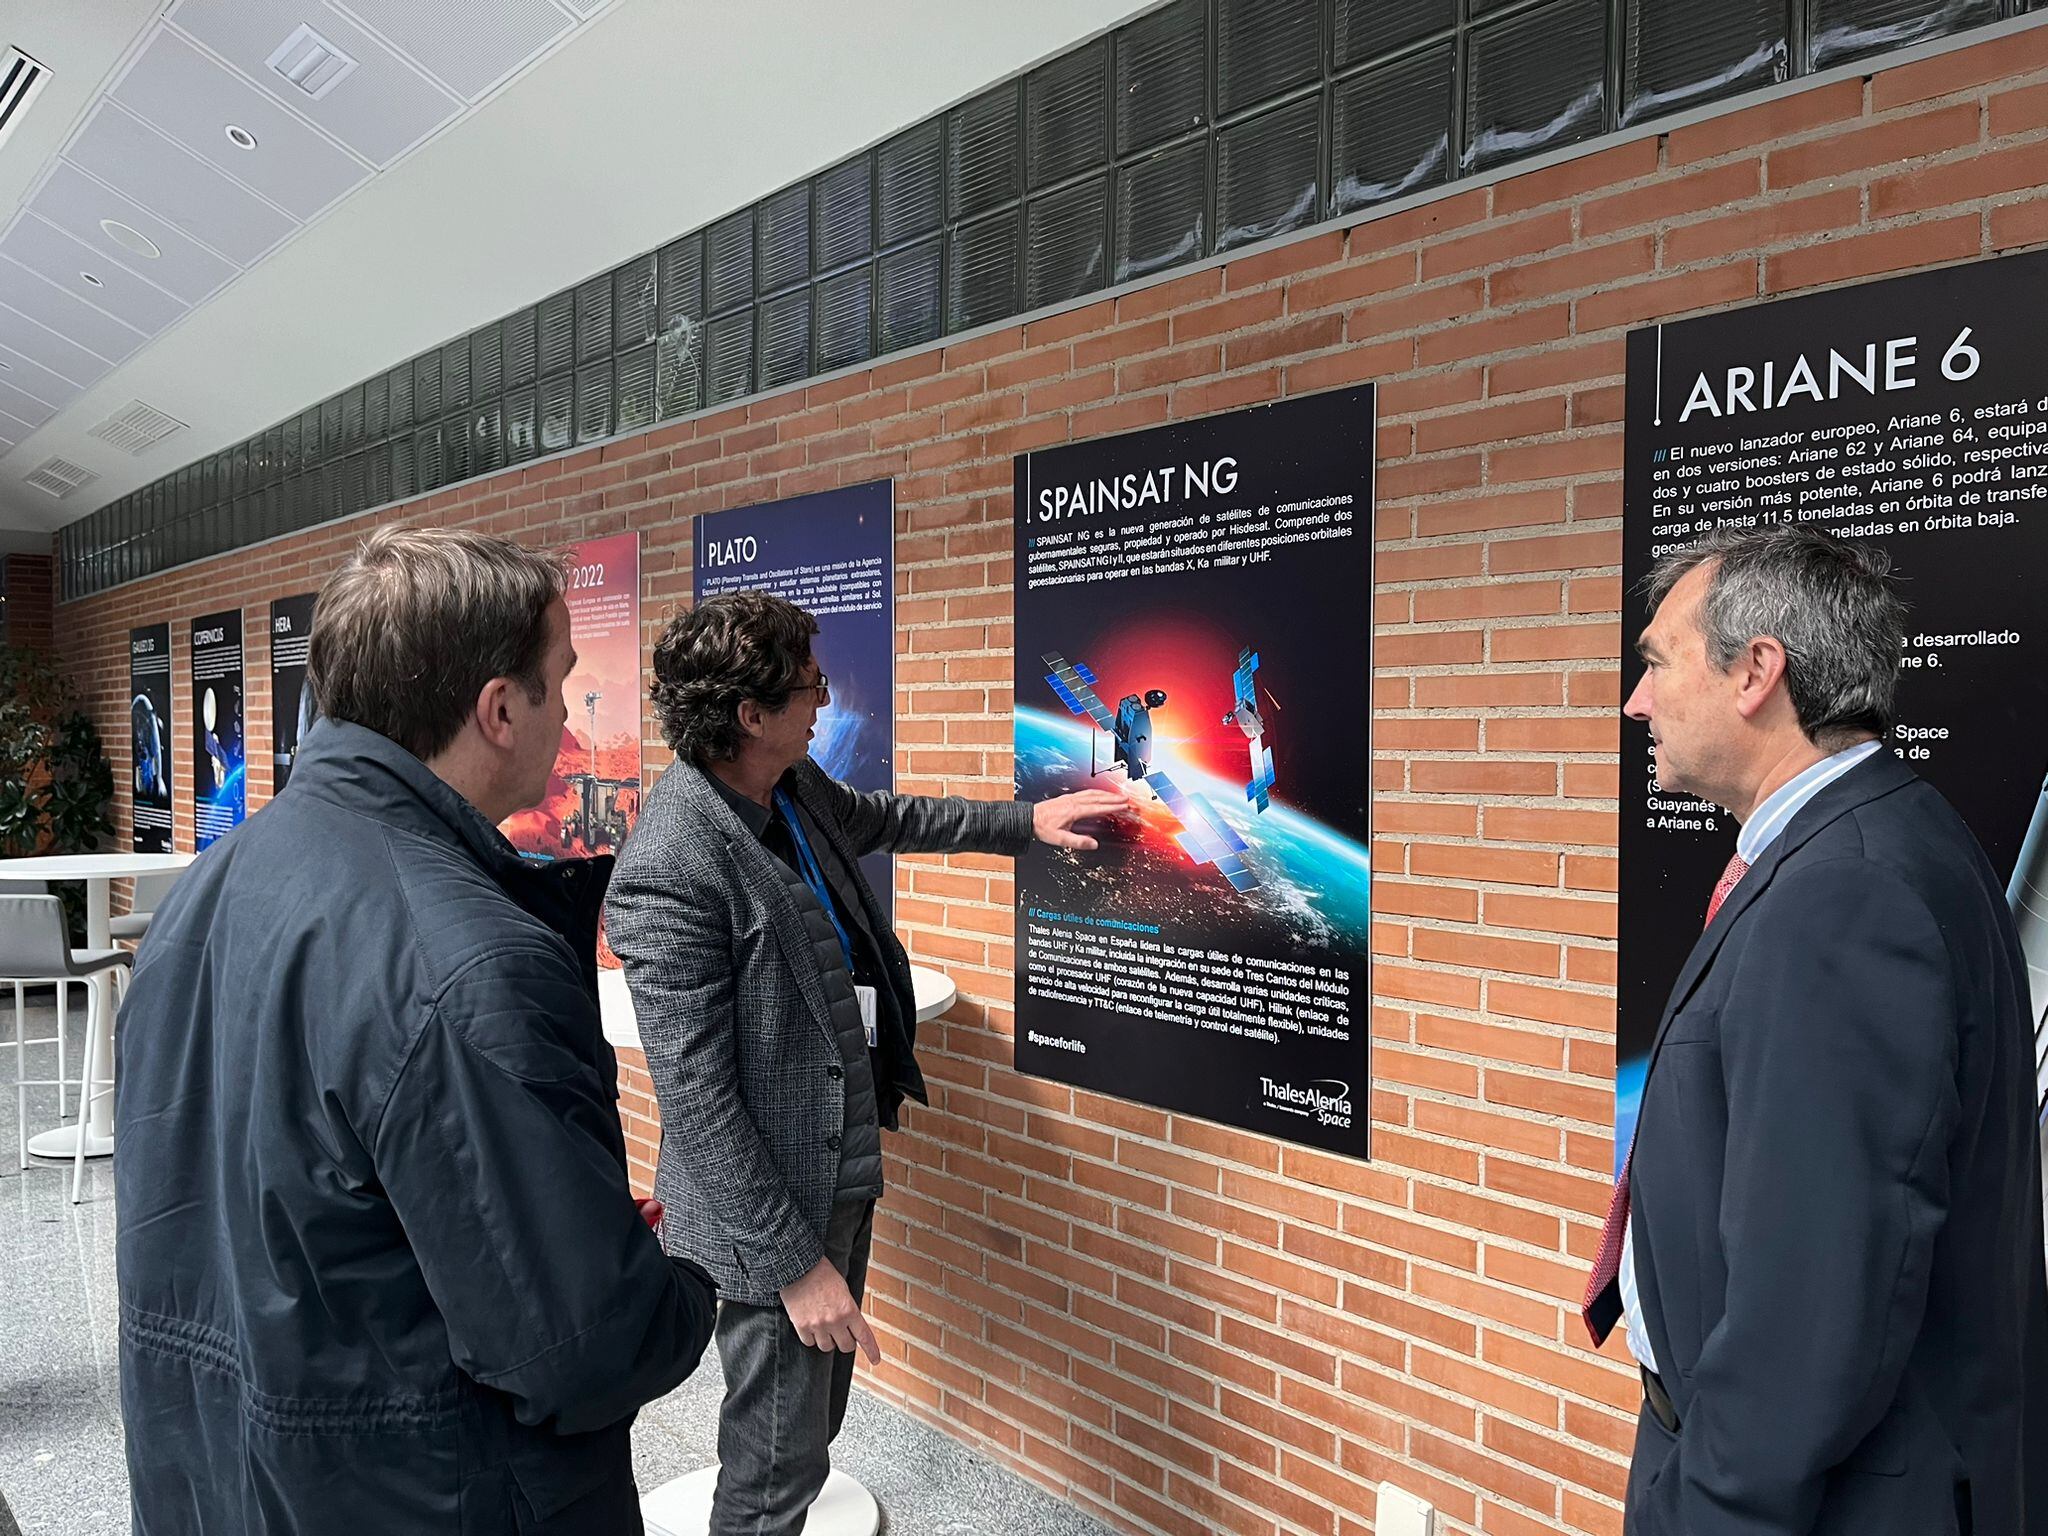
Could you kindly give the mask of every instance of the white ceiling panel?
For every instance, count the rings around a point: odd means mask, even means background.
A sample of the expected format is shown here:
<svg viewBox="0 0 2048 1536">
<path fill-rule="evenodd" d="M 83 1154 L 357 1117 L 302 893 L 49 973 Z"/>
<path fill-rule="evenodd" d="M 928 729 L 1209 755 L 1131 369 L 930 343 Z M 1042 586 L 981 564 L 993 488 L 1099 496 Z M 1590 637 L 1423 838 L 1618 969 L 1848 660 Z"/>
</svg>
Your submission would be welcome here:
<svg viewBox="0 0 2048 1536">
<path fill-rule="evenodd" d="M 468 0 L 460 6 L 423 4 L 416 0 L 346 0 L 350 11 L 466 99 L 475 99 L 576 25 L 573 18 L 549 0 Z"/>
<path fill-rule="evenodd" d="M 71 381 L 9 348 L 0 348 L 0 379 L 10 383 L 52 406 L 65 406 L 82 392 L 82 386 Z"/>
<path fill-rule="evenodd" d="M 111 363 L 118 363 L 133 355 L 147 339 L 143 333 L 125 324 L 64 287 L 60 287 L 5 256 L 0 256 L 0 302 Z M 74 277 L 73 287 L 83 287 L 82 282 Z"/>
<path fill-rule="evenodd" d="M 64 153 L 74 164 L 123 192 L 238 264 L 249 265 L 299 227 L 289 217 L 109 102 L 76 134 Z"/>
<path fill-rule="evenodd" d="M 0 412 L 31 428 L 42 425 L 56 413 L 56 407 L 32 397 L 0 378 Z"/>
<path fill-rule="evenodd" d="M 0 302 L 0 347 L 19 354 L 79 386 L 89 386 L 111 371 L 108 361 L 37 323 Z"/>
<path fill-rule="evenodd" d="M 127 268 L 104 260 L 92 249 L 31 213 L 20 218 L 0 239 L 0 252 L 148 336 L 155 334 L 184 314 L 189 306 L 130 272 Z M 98 287 L 82 286 L 81 272 L 89 272 L 100 281 Z"/>
<path fill-rule="evenodd" d="M 407 64 L 399 55 L 319 0 L 181 0 L 170 11 L 170 20 L 271 94 L 375 164 L 383 166 L 463 110 L 461 103 Z M 314 101 L 268 68 L 268 57 L 303 23 L 356 61 L 357 68 L 327 95 Z"/>
<path fill-rule="evenodd" d="M 407 358 L 732 212 L 1148 6 L 1154 0 L 1039 0 L 1031 6 L 961 6 L 957 0 L 879 0 L 857 7 L 779 0 L 720 6 L 703 0 L 561 1 L 593 19 L 563 32 L 542 8 L 530 38 L 508 44 L 522 0 L 361 0 L 379 19 L 366 26 L 328 0 L 0 0 L 1 34 L 52 66 L 52 82 L 0 158 L 0 224 L 25 205 L 82 243 L 196 307 L 118 368 L 13 310 L 0 306 L 0 360 L 16 364 L 16 387 L 62 408 L 0 461 L 0 527 L 53 529 L 153 481 L 164 466 L 114 453 L 89 428 L 138 397 L 191 424 L 170 454 L 180 462 L 214 452 Z M 166 27 L 383 171 L 305 227 L 106 99 Z M 265 63 L 302 22 L 358 62 L 323 99 L 308 101 Z M 430 78 L 385 26 L 473 86 L 493 64 L 461 64 L 461 50 L 524 61 L 535 38 L 557 39 L 472 109 Z M 55 454 L 96 470 L 99 481 L 64 504 L 24 484 L 25 474 Z M 107 250 L 100 219 L 128 223 L 163 249 L 157 260 Z M 0 435 L 12 443 L 23 428 L 7 416 Z"/>
<path fill-rule="evenodd" d="M 113 98 L 163 134 L 304 222 L 369 178 L 370 169 L 169 28 L 158 31 L 111 94 Z M 244 150 L 229 140 L 226 130 L 232 123 L 255 137 L 256 147 Z"/>
<path fill-rule="evenodd" d="M 65 231 L 106 259 L 118 263 L 190 305 L 200 302 L 233 277 L 239 269 L 165 221 L 71 165 L 59 161 L 48 180 L 29 203 L 29 209 Z M 110 238 L 100 221 L 113 220 L 129 226 L 155 244 L 161 255 L 148 259 Z"/>
</svg>

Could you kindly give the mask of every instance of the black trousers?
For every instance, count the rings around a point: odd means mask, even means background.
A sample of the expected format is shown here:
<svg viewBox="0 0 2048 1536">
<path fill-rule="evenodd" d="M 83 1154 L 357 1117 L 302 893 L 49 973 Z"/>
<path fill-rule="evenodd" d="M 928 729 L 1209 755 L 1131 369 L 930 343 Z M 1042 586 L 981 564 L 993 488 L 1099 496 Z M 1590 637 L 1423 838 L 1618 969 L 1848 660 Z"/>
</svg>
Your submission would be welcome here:
<svg viewBox="0 0 2048 1536">
<path fill-rule="evenodd" d="M 854 1354 L 821 1351 L 803 1344 L 780 1303 L 762 1308 L 725 1300 L 720 1304 L 715 1336 L 727 1384 L 718 1433 L 720 1465 L 708 1536 L 797 1536 L 829 1473 L 829 1446 L 843 1422 L 855 1361 Z M 874 1201 L 857 1199 L 834 1206 L 825 1240 L 826 1255 L 845 1278 L 856 1302 L 862 1298 L 871 1240 Z"/>
</svg>

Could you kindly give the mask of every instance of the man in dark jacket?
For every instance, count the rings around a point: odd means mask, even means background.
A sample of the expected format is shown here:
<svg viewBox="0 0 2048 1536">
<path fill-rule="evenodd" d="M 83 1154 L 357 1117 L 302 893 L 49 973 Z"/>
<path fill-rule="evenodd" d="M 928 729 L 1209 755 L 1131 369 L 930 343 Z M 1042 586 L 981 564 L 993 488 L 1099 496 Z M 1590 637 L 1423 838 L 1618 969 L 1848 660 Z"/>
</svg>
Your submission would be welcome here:
<svg viewBox="0 0 2048 1536">
<path fill-rule="evenodd" d="M 622 957 L 665 1126 L 656 1190 L 670 1212 L 662 1234 L 672 1250 L 703 1262 L 722 1288 L 717 1340 L 727 1380 L 710 1536 L 795 1536 L 829 1472 L 828 1448 L 845 1412 L 856 1346 L 878 1359 L 877 1342 L 859 1307 L 876 1200 L 882 1192 L 881 1128 L 893 1128 L 903 1099 L 926 1097 L 914 1054 L 916 1016 L 908 961 L 857 862 L 870 850 L 1023 852 L 1035 838 L 1064 848 L 1094 849 L 1076 822 L 1128 811 L 1122 794 L 1091 790 L 1031 804 L 859 793 L 827 776 L 807 755 L 813 726 L 830 688 L 809 648 L 816 622 L 785 599 L 749 591 L 712 598 L 671 622 L 656 649 L 654 697 L 667 741 L 677 751 L 624 850 L 608 908 L 610 942 Z"/>
<path fill-rule="evenodd" d="M 122 1396 L 136 1536 L 324 1536 L 641 1530 L 628 1438 L 633 1413 L 692 1371 L 709 1336 L 715 1295 L 700 1269 L 664 1256 L 628 1192 L 611 1054 L 600 1036 L 593 950 L 607 870 L 602 863 L 524 864 L 494 825 L 543 793 L 566 718 L 560 688 L 574 661 L 557 567 L 500 539 L 386 529 L 369 538 L 320 595 L 308 676 L 324 719 L 307 734 L 287 792 L 197 861 L 153 920 L 119 1026 L 116 1126 Z"/>
</svg>

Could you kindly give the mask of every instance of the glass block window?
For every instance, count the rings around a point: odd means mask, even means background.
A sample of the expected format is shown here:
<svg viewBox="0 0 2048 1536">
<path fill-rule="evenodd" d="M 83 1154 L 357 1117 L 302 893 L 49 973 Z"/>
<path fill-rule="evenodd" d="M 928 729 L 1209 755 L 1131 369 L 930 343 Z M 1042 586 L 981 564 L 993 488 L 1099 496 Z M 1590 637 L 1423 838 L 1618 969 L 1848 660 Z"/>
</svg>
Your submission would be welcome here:
<svg viewBox="0 0 2048 1536">
<path fill-rule="evenodd" d="M 2045 0 L 1203 0 L 1170 0 L 710 223 L 429 348 L 73 522 L 58 535 L 67 599 L 245 544 L 916 347 L 1418 195 L 1604 135 L 1838 66 L 1868 68 L 1891 52 L 2048 4 Z"/>
</svg>

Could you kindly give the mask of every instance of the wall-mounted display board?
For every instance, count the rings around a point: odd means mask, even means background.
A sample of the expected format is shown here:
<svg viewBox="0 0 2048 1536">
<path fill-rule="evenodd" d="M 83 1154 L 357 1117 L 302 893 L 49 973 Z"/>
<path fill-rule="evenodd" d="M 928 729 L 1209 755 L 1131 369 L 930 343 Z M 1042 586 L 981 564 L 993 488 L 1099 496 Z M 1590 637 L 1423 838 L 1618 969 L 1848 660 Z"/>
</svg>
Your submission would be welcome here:
<svg viewBox="0 0 2048 1536">
<path fill-rule="evenodd" d="M 172 852 L 173 802 L 173 739 L 170 625 L 166 622 L 130 630 L 132 851 L 146 853 Z"/>
<path fill-rule="evenodd" d="M 237 609 L 196 618 L 191 623 L 189 661 L 191 673 L 193 712 L 195 848 L 201 852 L 242 822 L 246 813 L 244 682 L 242 615 Z"/>
<path fill-rule="evenodd" d="M 820 626 L 812 644 L 814 658 L 829 680 L 829 698 L 816 720 L 810 756 L 827 774 L 863 792 L 893 787 L 893 482 L 882 481 L 698 516 L 695 523 L 694 601 L 733 591 L 757 590 L 783 597 L 809 613 Z M 862 859 L 863 873 L 888 912 L 894 910 L 891 856 L 877 852 Z"/>
<path fill-rule="evenodd" d="M 1090 786 L 1121 790 L 1132 808 L 1088 853 L 1036 851 L 1018 864 L 1016 1069 L 1332 1151 L 1364 1156 L 1368 1130 L 1370 890 L 1369 805 L 1374 394 L 1367 386 L 1035 453 L 1016 460 L 1015 791 L 1030 801 Z"/>
<path fill-rule="evenodd" d="M 640 743 L 642 686 L 639 534 L 628 533 L 572 545 L 564 554 L 565 592 L 577 662 L 562 686 L 569 715 L 546 792 L 538 806 L 517 813 L 503 824 L 503 831 L 523 855 L 538 862 L 615 852 L 638 817 L 642 790 Z"/>
<path fill-rule="evenodd" d="M 1967 821 L 2010 891 L 2029 960 L 2036 1021 L 2048 1002 L 2048 631 L 2041 589 L 2048 576 L 2048 317 L 2038 300 L 2048 279 L 2048 256 L 2032 254 L 1946 269 L 1637 331 L 1628 338 L 1624 586 L 1635 593 L 1657 557 L 1720 525 L 1795 524 L 1885 546 L 1909 605 L 1892 749 L 1947 797 Z M 1647 732 L 1625 726 L 1621 777 L 1616 1165 L 1631 1144 L 1646 1066 L 1666 996 L 1699 934 L 1706 904 L 1736 838 L 1734 819 L 1712 805 L 1658 787 Z M 1643 670 L 1630 642 L 1647 618 L 1638 604 L 1625 617 L 1623 692 L 1632 691 Z"/>
<path fill-rule="evenodd" d="M 310 635 L 317 595 L 308 593 L 272 601 L 270 645 L 272 692 L 273 795 L 282 792 L 288 783 L 300 741 L 315 715 L 314 704 L 306 679 Z"/>
</svg>

